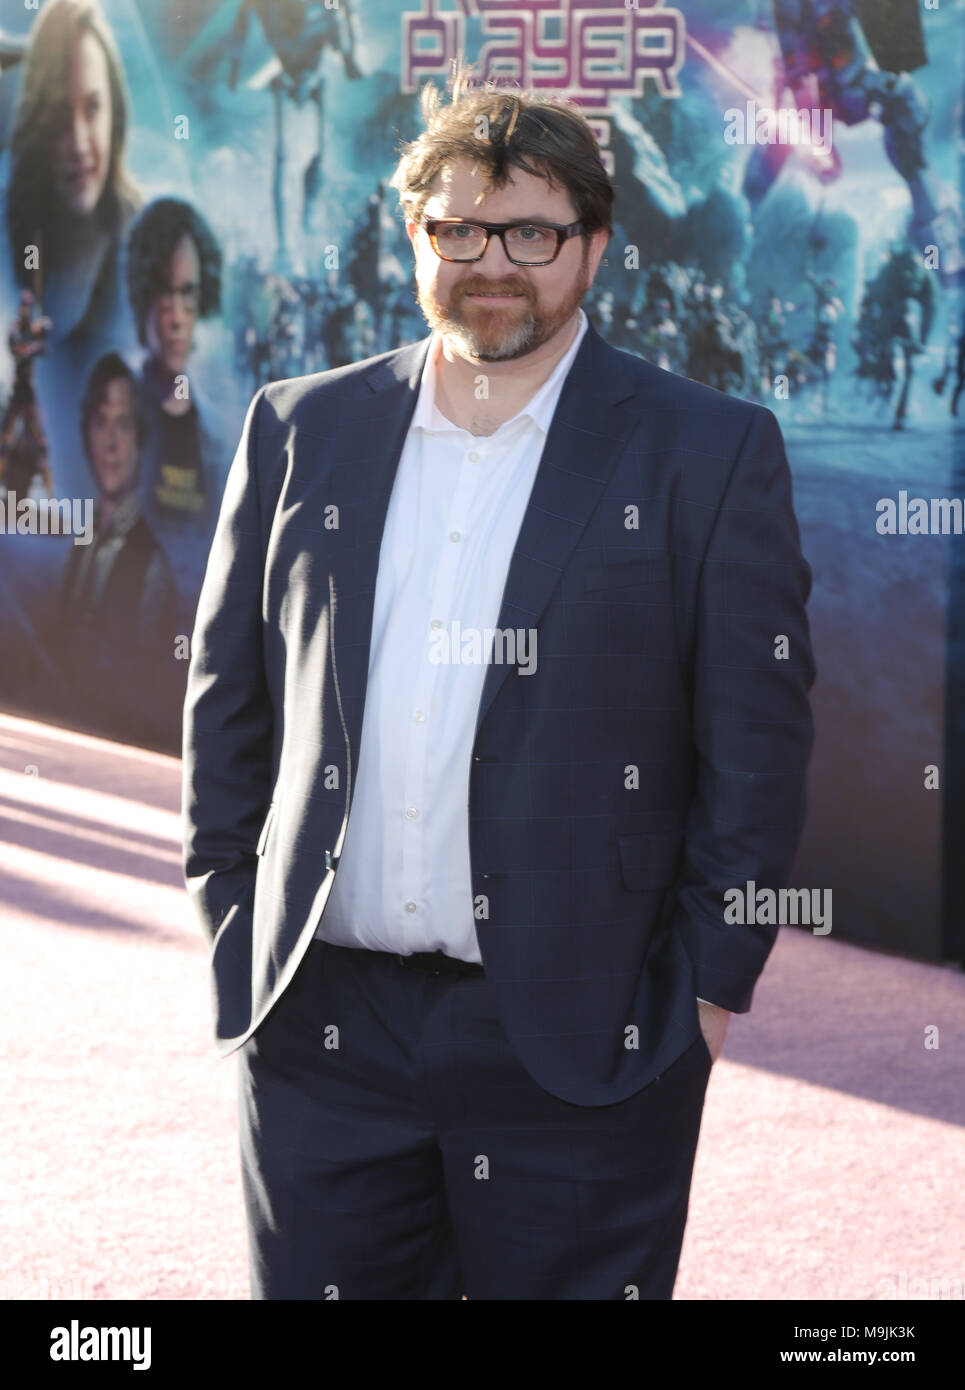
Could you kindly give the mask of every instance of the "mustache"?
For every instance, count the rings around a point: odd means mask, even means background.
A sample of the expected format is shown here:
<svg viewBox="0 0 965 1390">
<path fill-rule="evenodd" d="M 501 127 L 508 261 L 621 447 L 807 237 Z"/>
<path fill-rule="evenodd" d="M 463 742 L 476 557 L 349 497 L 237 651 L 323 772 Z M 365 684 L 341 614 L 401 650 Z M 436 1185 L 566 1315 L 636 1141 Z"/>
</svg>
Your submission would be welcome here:
<svg viewBox="0 0 965 1390">
<path fill-rule="evenodd" d="M 459 287 L 460 297 L 475 293 L 502 294 L 518 294 L 529 297 L 525 287 L 517 283 L 504 285 L 498 285 L 491 282 L 483 282 L 479 283 L 470 283 Z"/>
</svg>

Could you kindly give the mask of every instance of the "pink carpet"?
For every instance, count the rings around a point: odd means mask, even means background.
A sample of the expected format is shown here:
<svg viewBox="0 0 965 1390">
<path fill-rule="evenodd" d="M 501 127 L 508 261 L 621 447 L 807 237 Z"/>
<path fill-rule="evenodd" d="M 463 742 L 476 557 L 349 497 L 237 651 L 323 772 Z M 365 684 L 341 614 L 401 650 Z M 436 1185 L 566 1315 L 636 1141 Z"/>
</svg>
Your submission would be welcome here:
<svg viewBox="0 0 965 1390">
<path fill-rule="evenodd" d="M 206 946 L 182 886 L 179 839 L 180 764 L 178 760 L 0 715 L 0 924 L 5 982 L 0 1038 L 5 1136 L 0 1161 L 1 1298 L 248 1299 L 247 1256 L 235 1133 L 236 1058 L 218 1059 L 212 1045 Z M 676 1295 L 677 1299 L 891 1299 L 908 1289 L 961 1294 L 965 1273 L 965 975 L 957 968 L 926 965 L 783 928 L 749 1014 L 734 1018 L 708 1091 Z M 925 1029 L 938 1026 L 939 1049 L 925 1049 Z"/>
</svg>

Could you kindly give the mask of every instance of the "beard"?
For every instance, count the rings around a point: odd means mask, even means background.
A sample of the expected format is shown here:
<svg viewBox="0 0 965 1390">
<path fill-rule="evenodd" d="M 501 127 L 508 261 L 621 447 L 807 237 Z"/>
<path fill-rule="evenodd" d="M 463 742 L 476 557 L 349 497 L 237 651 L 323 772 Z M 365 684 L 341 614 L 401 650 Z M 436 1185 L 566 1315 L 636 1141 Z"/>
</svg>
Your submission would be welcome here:
<svg viewBox="0 0 965 1390">
<path fill-rule="evenodd" d="M 496 282 L 468 279 L 453 287 L 446 301 L 439 299 L 432 284 L 417 284 L 417 301 L 429 326 L 451 341 L 461 354 L 478 361 L 493 362 L 520 358 L 538 349 L 572 318 L 588 289 L 588 248 L 584 245 L 579 275 L 562 302 L 549 310 L 541 305 L 531 286 L 519 281 Z M 486 305 L 484 301 L 466 297 L 474 292 L 518 294 L 522 297 L 512 304 Z"/>
</svg>

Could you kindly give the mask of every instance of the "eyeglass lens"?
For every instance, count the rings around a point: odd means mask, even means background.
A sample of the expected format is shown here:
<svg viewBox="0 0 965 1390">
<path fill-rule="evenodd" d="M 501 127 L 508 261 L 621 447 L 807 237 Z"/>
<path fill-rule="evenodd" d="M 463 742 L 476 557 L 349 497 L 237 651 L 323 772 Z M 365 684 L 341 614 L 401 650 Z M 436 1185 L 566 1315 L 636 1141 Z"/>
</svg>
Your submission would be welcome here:
<svg viewBox="0 0 965 1390">
<path fill-rule="evenodd" d="M 543 226 L 531 224 L 508 229 L 504 234 L 507 252 L 516 260 L 537 262 L 550 259 L 556 250 L 557 236 L 555 229 Z M 486 241 L 486 231 L 482 228 L 469 223 L 439 226 L 436 230 L 437 243 L 443 255 L 455 259 L 473 259 L 481 253 Z"/>
</svg>

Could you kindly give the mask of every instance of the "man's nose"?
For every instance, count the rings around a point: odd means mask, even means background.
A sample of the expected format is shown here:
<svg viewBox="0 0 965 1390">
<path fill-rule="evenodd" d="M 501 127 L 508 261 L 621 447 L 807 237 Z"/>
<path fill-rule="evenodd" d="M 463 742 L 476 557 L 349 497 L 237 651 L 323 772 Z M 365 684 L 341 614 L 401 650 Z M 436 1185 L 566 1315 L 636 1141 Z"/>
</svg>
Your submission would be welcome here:
<svg viewBox="0 0 965 1390">
<path fill-rule="evenodd" d="M 506 276 L 507 272 L 513 273 L 518 269 L 506 254 L 501 237 L 496 233 L 492 233 L 485 251 L 482 257 L 476 264 L 477 269 L 484 267 L 494 275 Z"/>
</svg>

